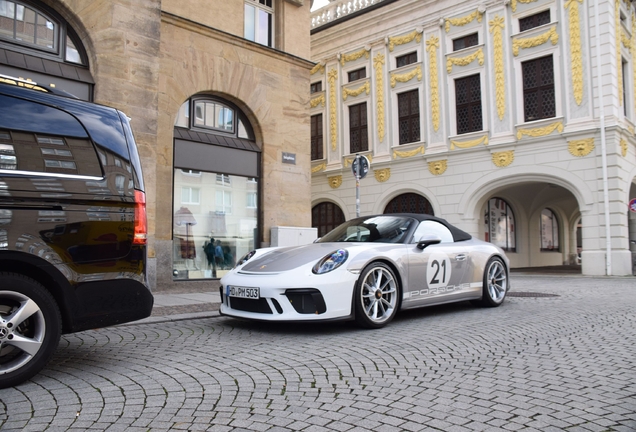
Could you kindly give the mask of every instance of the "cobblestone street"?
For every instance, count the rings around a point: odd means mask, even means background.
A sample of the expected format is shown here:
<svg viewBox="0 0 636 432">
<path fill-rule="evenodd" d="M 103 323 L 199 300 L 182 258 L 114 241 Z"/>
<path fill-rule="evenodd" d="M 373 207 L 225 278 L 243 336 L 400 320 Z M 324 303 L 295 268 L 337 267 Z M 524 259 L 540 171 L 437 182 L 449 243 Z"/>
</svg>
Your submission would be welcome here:
<svg viewBox="0 0 636 432">
<path fill-rule="evenodd" d="M 496 430 L 529 431 L 636 431 L 636 278 L 512 275 L 512 291 L 501 308 L 479 309 L 467 303 L 404 312 L 383 330 L 360 330 L 351 323 L 300 325 L 243 322 L 215 315 L 179 320 L 161 320 L 65 335 L 51 364 L 32 380 L 16 388 L 0 390 L 0 430 L 74 430 L 145 431 L 149 430 L 352 431 L 485 431 Z"/>
</svg>

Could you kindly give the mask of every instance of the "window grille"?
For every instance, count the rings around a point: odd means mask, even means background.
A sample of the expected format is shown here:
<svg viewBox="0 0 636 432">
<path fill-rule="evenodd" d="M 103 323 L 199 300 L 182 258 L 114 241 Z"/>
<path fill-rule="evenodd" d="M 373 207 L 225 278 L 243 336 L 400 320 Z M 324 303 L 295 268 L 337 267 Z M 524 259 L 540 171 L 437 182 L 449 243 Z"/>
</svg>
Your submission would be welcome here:
<svg viewBox="0 0 636 432">
<path fill-rule="evenodd" d="M 541 119 L 555 117 L 556 114 L 553 63 L 553 58 L 550 54 L 550 56 L 540 58 L 521 63 L 522 64 L 524 106 L 524 118 L 526 122 Z"/>
<path fill-rule="evenodd" d="M 457 134 L 463 134 L 475 131 L 483 130 L 481 96 L 481 86 L 480 75 L 478 74 L 455 80 L 456 100 L 456 112 Z"/>
<path fill-rule="evenodd" d="M 349 106 L 349 115 L 350 145 L 350 153 L 352 154 L 368 150 L 367 111 L 366 102 L 360 104 Z"/>
<path fill-rule="evenodd" d="M 420 123 L 419 100 L 418 90 L 416 89 L 398 95 L 399 136 L 399 144 L 402 144 L 420 141 Z"/>
</svg>

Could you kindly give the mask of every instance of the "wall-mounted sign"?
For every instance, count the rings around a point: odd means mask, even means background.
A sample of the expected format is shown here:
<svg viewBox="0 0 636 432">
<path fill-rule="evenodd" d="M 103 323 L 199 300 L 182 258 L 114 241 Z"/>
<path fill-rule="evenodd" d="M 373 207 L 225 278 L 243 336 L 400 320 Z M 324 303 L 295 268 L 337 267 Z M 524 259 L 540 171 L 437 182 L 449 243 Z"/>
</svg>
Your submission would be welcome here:
<svg viewBox="0 0 636 432">
<path fill-rule="evenodd" d="M 629 207 L 630 211 L 635 212 L 636 212 L 636 198 L 633 198 L 635 199 L 630 200 Z"/>
<path fill-rule="evenodd" d="M 293 164 L 295 165 L 296 163 L 296 154 L 283 152 L 282 155 L 282 163 Z"/>
</svg>

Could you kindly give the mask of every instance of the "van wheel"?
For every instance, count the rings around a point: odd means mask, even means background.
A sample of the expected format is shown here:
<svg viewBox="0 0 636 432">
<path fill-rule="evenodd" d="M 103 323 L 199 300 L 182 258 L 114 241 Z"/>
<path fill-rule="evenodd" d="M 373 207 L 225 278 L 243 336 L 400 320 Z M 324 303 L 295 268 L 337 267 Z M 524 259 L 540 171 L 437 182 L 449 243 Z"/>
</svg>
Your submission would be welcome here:
<svg viewBox="0 0 636 432">
<path fill-rule="evenodd" d="M 49 292 L 39 283 L 34 280 L 19 274 L 9 273 L 0 273 L 0 278 L 3 282 L 0 291 L 0 389 L 16 385 L 27 380 L 36 374 L 47 364 L 58 345 L 61 333 L 61 317 L 58 306 Z"/>
</svg>

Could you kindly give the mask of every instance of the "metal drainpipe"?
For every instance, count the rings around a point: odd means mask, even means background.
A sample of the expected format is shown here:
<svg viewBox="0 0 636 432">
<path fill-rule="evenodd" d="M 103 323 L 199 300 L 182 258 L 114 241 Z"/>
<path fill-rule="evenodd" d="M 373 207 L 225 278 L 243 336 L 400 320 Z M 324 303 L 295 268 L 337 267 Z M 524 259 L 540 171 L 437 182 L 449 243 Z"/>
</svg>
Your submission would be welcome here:
<svg viewBox="0 0 636 432">
<path fill-rule="evenodd" d="M 605 211 L 606 252 L 606 275 L 612 276 L 611 247 L 611 239 L 608 183 L 607 160 L 606 137 L 605 133 L 604 98 L 602 80 L 600 36 L 599 11 L 598 0 L 594 0 L 595 16 L 596 59 L 597 67 L 597 82 L 599 98 L 600 124 L 601 141 L 602 163 L 603 187 L 603 191 Z"/>
</svg>

